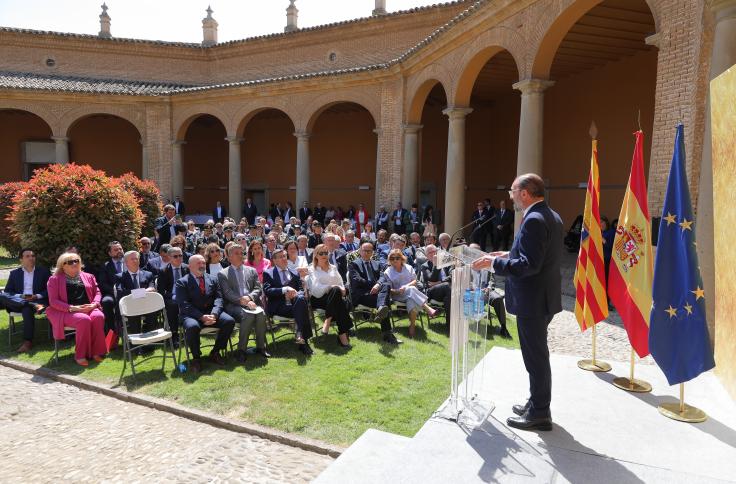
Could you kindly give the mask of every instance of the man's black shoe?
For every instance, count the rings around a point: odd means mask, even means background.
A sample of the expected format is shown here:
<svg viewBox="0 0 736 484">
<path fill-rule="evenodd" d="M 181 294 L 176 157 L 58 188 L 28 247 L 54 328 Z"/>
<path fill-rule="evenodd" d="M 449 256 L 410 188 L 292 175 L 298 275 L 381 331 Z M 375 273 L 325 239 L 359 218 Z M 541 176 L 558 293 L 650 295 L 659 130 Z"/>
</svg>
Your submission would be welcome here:
<svg viewBox="0 0 736 484">
<path fill-rule="evenodd" d="M 195 374 L 199 374 L 202 370 L 201 362 L 200 359 L 193 359 L 190 364 L 190 368 L 191 372 Z"/>
<path fill-rule="evenodd" d="M 246 353 L 244 350 L 239 349 L 235 351 L 235 358 L 237 362 L 241 364 L 245 363 L 247 358 Z"/>
<path fill-rule="evenodd" d="M 396 345 L 403 343 L 404 342 L 400 340 L 392 333 L 386 333 L 383 337 L 383 341 L 389 344 Z"/>
<path fill-rule="evenodd" d="M 265 357 L 265 358 L 269 358 L 272 356 L 268 351 L 266 348 L 256 348 L 256 353 L 261 355 Z"/>
<path fill-rule="evenodd" d="M 530 418 L 529 414 L 527 411 L 524 415 L 517 417 L 511 417 L 507 419 L 507 425 L 510 427 L 525 430 L 552 431 L 552 421 L 551 417 Z"/>
<path fill-rule="evenodd" d="M 312 356 L 313 352 L 312 348 L 310 347 L 308 343 L 298 344 L 298 349 L 304 354 L 307 356 Z"/>
<path fill-rule="evenodd" d="M 224 366 L 225 364 L 225 359 L 216 351 L 214 351 L 210 353 L 209 357 L 209 361 L 219 366 Z"/>
<path fill-rule="evenodd" d="M 512 407 L 512 411 L 517 415 L 519 416 L 523 416 L 528 410 L 531 406 L 531 403 L 529 399 L 524 405 L 515 405 Z"/>
<path fill-rule="evenodd" d="M 383 320 L 389 316 L 389 314 L 390 310 L 388 306 L 382 306 L 378 308 L 377 309 L 377 310 L 374 317 L 374 321 L 379 322 Z"/>
<path fill-rule="evenodd" d="M 348 335 L 351 337 L 355 337 L 355 330 L 352 328 L 351 327 L 348 331 Z"/>
</svg>

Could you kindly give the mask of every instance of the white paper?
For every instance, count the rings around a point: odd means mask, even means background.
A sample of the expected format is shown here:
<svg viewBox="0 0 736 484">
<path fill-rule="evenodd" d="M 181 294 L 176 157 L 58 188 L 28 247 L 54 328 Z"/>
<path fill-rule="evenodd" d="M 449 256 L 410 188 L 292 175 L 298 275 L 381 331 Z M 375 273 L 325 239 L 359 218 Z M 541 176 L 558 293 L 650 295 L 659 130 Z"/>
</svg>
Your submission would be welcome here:
<svg viewBox="0 0 736 484">
<path fill-rule="evenodd" d="M 137 289 L 132 289 L 131 294 L 133 298 L 134 299 L 138 299 L 143 298 L 146 296 L 146 292 L 147 292 L 145 288 L 139 288 Z"/>
<path fill-rule="evenodd" d="M 261 307 L 257 306 L 256 308 L 252 310 L 245 308 L 244 309 L 245 312 L 249 314 L 259 314 L 263 312 L 263 310 Z"/>
</svg>

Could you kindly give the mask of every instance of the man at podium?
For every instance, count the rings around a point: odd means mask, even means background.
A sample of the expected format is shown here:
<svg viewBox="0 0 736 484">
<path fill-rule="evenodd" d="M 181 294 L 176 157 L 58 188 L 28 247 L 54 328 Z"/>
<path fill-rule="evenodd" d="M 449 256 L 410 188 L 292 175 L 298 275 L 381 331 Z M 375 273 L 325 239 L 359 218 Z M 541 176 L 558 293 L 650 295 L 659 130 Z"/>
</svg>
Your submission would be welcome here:
<svg viewBox="0 0 736 484">
<path fill-rule="evenodd" d="M 545 188 L 543 180 L 537 174 L 525 174 L 516 178 L 509 193 L 517 212 L 523 212 L 523 220 L 509 252 L 493 252 L 473 262 L 473 269 L 479 270 L 489 268 L 496 273 L 506 277 L 505 294 L 507 312 L 516 315 L 522 356 L 530 381 L 530 397 L 524 405 L 515 405 L 512 411 L 519 416 L 507 419 L 507 424 L 511 427 L 528 430 L 552 430 L 552 422 L 550 409 L 551 393 L 551 372 L 547 339 L 547 328 L 554 315 L 561 311 L 561 284 L 560 267 L 563 244 L 563 228 L 560 216 L 549 207 L 544 198 Z"/>
</svg>

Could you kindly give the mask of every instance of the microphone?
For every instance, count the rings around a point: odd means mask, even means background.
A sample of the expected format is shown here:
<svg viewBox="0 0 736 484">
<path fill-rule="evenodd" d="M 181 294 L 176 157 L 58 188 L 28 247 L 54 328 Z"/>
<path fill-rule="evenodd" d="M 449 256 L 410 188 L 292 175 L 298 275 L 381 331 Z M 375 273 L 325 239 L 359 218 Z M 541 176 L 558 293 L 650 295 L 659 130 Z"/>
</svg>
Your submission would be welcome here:
<svg viewBox="0 0 736 484">
<path fill-rule="evenodd" d="M 464 229 L 474 224 L 476 220 L 474 220 L 469 223 L 463 226 L 451 235 L 451 239 L 449 247 L 451 247 L 462 244 L 456 244 L 456 240 L 457 242 L 456 236 L 460 235 Z M 495 217 L 488 217 L 486 221 L 482 222 L 481 224 L 476 227 L 476 230 L 482 227 L 492 221 Z"/>
</svg>

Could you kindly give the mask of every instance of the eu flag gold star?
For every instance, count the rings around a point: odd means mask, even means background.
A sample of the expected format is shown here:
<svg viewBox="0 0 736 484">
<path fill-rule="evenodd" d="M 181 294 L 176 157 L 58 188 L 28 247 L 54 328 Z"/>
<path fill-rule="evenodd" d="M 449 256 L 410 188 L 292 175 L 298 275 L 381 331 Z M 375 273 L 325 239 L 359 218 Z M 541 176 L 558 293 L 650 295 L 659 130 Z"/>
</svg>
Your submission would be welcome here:
<svg viewBox="0 0 736 484">
<path fill-rule="evenodd" d="M 670 305 L 668 309 L 665 310 L 665 312 L 669 313 L 670 317 L 671 318 L 676 316 L 677 310 Z"/>
<path fill-rule="evenodd" d="M 700 299 L 700 298 L 704 298 L 704 290 L 700 287 L 699 286 L 695 289 L 697 290 L 690 291 L 696 296 L 696 301 Z"/>
<path fill-rule="evenodd" d="M 692 315 L 693 314 L 692 307 L 689 303 L 685 303 L 687 304 L 683 308 L 687 311 L 688 315 Z"/>
<path fill-rule="evenodd" d="M 692 231 L 691 225 L 695 222 L 693 221 L 689 221 L 685 218 L 683 218 L 683 221 L 679 224 L 682 228 L 683 232 L 685 230 L 690 230 Z"/>
<path fill-rule="evenodd" d="M 676 223 L 676 215 L 674 215 L 668 212 L 668 215 L 665 217 L 664 218 L 667 222 L 667 226 L 668 226 L 673 223 Z"/>
</svg>

